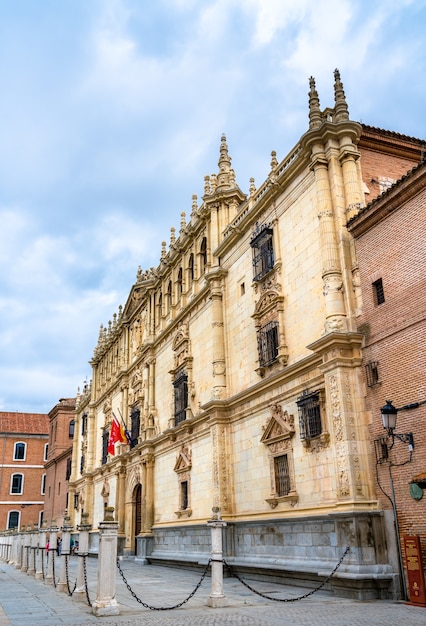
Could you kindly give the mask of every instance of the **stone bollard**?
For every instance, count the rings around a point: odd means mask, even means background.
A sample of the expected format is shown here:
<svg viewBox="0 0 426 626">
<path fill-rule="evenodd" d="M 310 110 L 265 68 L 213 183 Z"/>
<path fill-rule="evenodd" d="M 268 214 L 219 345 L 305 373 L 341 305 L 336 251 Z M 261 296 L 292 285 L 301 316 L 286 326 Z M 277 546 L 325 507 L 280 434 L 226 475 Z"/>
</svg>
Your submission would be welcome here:
<svg viewBox="0 0 426 626">
<path fill-rule="evenodd" d="M 82 524 L 78 525 L 77 528 L 79 532 L 78 563 L 77 568 L 77 574 L 76 587 L 72 597 L 79 601 L 86 601 L 87 596 L 86 595 L 85 568 L 85 560 L 88 555 L 89 539 L 89 533 L 93 526 L 87 523 L 89 515 L 88 513 L 82 513 Z"/>
<path fill-rule="evenodd" d="M 92 606 L 92 611 L 95 616 L 103 616 L 118 615 L 120 611 L 118 603 L 115 597 L 116 579 L 117 537 L 119 524 L 115 521 L 113 516 L 114 508 L 107 507 L 104 521 L 99 524 L 99 550 L 98 563 L 97 590 L 96 599 Z"/>
<path fill-rule="evenodd" d="M 211 529 L 211 570 L 212 588 L 211 593 L 207 601 L 207 605 L 213 608 L 223 607 L 228 605 L 226 598 L 223 591 L 223 561 L 222 538 L 222 529 L 228 525 L 221 519 L 219 507 L 213 507 L 212 512 L 213 512 L 212 519 L 208 520 L 207 524 Z"/>
<path fill-rule="evenodd" d="M 28 526 L 24 534 L 23 543 L 23 554 L 21 570 L 23 572 L 27 572 L 29 564 L 29 555 L 30 543 L 31 543 L 29 527 Z"/>
<path fill-rule="evenodd" d="M 17 548 L 17 556 L 15 564 L 15 568 L 17 569 L 21 569 L 22 567 L 23 553 L 23 533 L 19 531 L 18 536 L 16 550 Z"/>
<path fill-rule="evenodd" d="M 42 524 L 39 530 L 39 545 L 37 553 L 36 566 L 35 579 L 43 579 L 44 577 L 45 551 L 46 553 L 46 536 L 47 532 L 46 523 L 42 521 Z"/>
<path fill-rule="evenodd" d="M 49 548 L 48 552 L 47 573 L 45 580 L 46 583 L 55 585 L 55 559 L 57 544 L 57 534 L 59 529 L 56 525 L 56 521 L 52 519 L 51 525 L 49 529 Z"/>
<path fill-rule="evenodd" d="M 30 534 L 30 549 L 29 562 L 28 567 L 27 574 L 34 576 L 36 569 L 36 551 L 38 548 L 38 525 L 34 523 L 34 526 Z"/>
<path fill-rule="evenodd" d="M 59 591 L 64 592 L 68 592 L 67 569 L 68 560 L 70 555 L 70 548 L 71 532 L 73 528 L 70 524 L 70 518 L 65 511 L 64 520 L 64 524 L 62 528 L 62 539 L 61 562 L 61 569 L 60 578 L 57 587 Z"/>
</svg>

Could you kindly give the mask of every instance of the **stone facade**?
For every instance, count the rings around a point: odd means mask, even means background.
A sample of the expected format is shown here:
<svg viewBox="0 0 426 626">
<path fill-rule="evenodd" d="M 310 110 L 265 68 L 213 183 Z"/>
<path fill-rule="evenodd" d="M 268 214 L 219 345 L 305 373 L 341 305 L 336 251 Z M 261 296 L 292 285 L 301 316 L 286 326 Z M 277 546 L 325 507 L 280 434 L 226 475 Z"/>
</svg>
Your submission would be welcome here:
<svg viewBox="0 0 426 626">
<path fill-rule="evenodd" d="M 209 558 L 207 523 L 213 507 L 218 507 L 226 524 L 224 556 L 253 574 L 316 582 L 326 576 L 349 545 L 350 551 L 334 582 L 341 591 L 364 597 L 384 597 L 395 592 L 395 572 L 389 561 L 380 506 L 377 499 L 369 438 L 369 414 L 366 409 L 361 349 L 365 334 L 358 331 L 358 315 L 362 302 L 355 248 L 345 225 L 365 204 L 366 194 L 377 195 L 368 177 L 364 179 L 360 157 L 363 152 L 375 165 L 375 176 L 388 177 L 388 162 L 393 160 L 388 135 L 366 127 L 350 120 L 340 75 L 335 71 L 335 106 L 321 111 L 314 79 L 309 80 L 309 129 L 281 162 L 273 151 L 268 177 L 257 189 L 253 179 L 247 195 L 237 185 L 225 136 L 221 140 L 217 173 L 205 177 L 202 202 L 194 195 L 189 219 L 182 212 L 179 230 L 171 229 L 169 246 L 163 241 L 159 266 L 138 272 L 126 304 L 101 331 L 92 359 L 93 381 L 78 397 L 70 492 L 74 525 L 86 511 L 93 528 L 89 550 L 96 551 L 97 531 L 107 505 L 115 508 L 123 554 L 135 555 L 144 562 L 164 562 L 197 566 Z M 131 443 L 116 443 L 114 456 L 106 453 L 113 416 L 125 422 Z M 412 149 L 410 166 L 395 157 L 395 168 L 403 171 L 420 160 L 421 142 L 405 141 Z M 381 161 L 373 157 L 382 150 L 387 156 Z"/>
</svg>

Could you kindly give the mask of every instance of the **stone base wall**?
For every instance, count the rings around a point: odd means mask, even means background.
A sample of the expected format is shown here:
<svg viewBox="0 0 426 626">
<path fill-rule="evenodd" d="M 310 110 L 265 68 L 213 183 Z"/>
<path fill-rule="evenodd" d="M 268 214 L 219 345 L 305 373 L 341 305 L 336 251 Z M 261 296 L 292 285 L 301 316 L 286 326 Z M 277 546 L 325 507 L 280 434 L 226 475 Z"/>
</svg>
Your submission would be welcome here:
<svg viewBox="0 0 426 626">
<path fill-rule="evenodd" d="M 340 596 L 362 599 L 397 599 L 399 589 L 398 574 L 389 563 L 382 513 L 365 513 L 341 514 L 295 520 L 277 519 L 265 522 L 228 523 L 223 534 L 223 552 L 225 561 L 238 573 L 254 579 L 267 579 L 288 584 L 301 585 L 314 588 L 323 582 L 333 570 L 349 546 L 350 551 L 345 557 L 338 570 L 323 588 Z M 208 526 L 183 526 L 154 530 L 150 554 L 145 554 L 146 562 L 181 567 L 204 567 L 210 557 L 211 535 Z M 225 567 L 224 574 L 229 575 Z"/>
</svg>

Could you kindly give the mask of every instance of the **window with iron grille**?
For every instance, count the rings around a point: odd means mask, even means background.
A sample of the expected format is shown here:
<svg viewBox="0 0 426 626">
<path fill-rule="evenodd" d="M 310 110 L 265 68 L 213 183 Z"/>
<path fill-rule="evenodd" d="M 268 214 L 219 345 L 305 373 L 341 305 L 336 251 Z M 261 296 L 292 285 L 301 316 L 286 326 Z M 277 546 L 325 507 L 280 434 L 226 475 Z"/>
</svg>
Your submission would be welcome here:
<svg viewBox="0 0 426 626">
<path fill-rule="evenodd" d="M 280 497 L 288 495 L 291 489 L 288 457 L 286 453 L 285 455 L 275 457 L 274 460 L 275 484 L 276 494 Z"/>
<path fill-rule="evenodd" d="M 279 343 L 278 338 L 278 321 L 271 321 L 257 331 L 258 349 L 259 363 L 262 368 L 272 364 L 278 358 L 278 347 Z"/>
<path fill-rule="evenodd" d="M 173 383 L 174 389 L 174 415 L 175 427 L 177 425 L 186 419 L 186 411 L 188 404 L 188 377 L 185 371 L 179 370 L 176 375 L 175 379 Z"/>
<path fill-rule="evenodd" d="M 258 281 L 266 274 L 273 269 L 274 263 L 273 234 L 273 229 L 266 225 L 261 226 L 256 228 L 254 235 L 250 243 L 253 250 L 253 255 L 254 281 Z"/>
<path fill-rule="evenodd" d="M 108 449 L 109 433 L 107 429 L 104 429 L 103 433 L 102 434 L 102 457 L 101 461 L 102 465 L 107 463 L 108 457 Z"/>
<path fill-rule="evenodd" d="M 80 460 L 80 472 L 82 475 L 84 470 L 85 464 L 85 459 L 84 455 L 81 455 Z"/>
<path fill-rule="evenodd" d="M 138 444 L 138 440 L 140 432 L 140 409 L 132 409 L 131 418 L 131 437 L 130 448 L 134 447 Z"/>
<path fill-rule="evenodd" d="M 301 397 L 297 401 L 296 403 L 298 407 L 299 414 L 300 436 L 302 440 L 309 440 L 320 435 L 322 431 L 320 401 L 320 392 L 316 391 L 311 393 L 304 391 Z"/>
<path fill-rule="evenodd" d="M 379 383 L 379 379 L 378 362 L 374 361 L 371 361 L 365 365 L 365 369 L 368 387 L 372 387 Z"/>
<path fill-rule="evenodd" d="M 81 433 L 83 436 L 86 432 L 87 428 L 87 415 L 85 412 L 82 416 L 82 429 Z"/>
<path fill-rule="evenodd" d="M 379 305 L 385 302 L 384 290 L 382 278 L 380 278 L 372 283 L 373 288 L 373 292 L 375 305 Z"/>
</svg>

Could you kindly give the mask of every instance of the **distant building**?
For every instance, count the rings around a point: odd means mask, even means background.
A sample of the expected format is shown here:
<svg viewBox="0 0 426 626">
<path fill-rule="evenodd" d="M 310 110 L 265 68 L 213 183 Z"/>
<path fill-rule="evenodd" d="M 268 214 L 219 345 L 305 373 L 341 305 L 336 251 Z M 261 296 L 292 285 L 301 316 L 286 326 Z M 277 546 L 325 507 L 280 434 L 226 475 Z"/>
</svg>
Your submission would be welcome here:
<svg viewBox="0 0 426 626">
<path fill-rule="evenodd" d="M 0 529 L 22 528 L 29 525 L 40 524 L 43 518 L 45 486 L 46 475 L 44 465 L 47 458 L 49 430 L 49 415 L 41 414 L 6 412 L 0 412 Z"/>
<path fill-rule="evenodd" d="M 282 161 L 272 152 L 269 175 L 257 189 L 252 178 L 247 195 L 237 184 L 225 135 L 221 139 L 217 172 L 205 177 L 202 201 L 193 196 L 190 218 L 182 213 L 178 230 L 172 227 L 169 245 L 163 242 L 158 266 L 138 272 L 126 303 L 100 333 L 92 360 L 92 382 L 77 399 L 70 496 L 72 523 L 79 524 L 84 511 L 93 527 L 89 551 L 98 551 L 98 527 L 108 505 L 113 507 L 120 526 L 119 551 L 145 562 L 196 566 L 210 556 L 210 534 L 206 524 L 214 509 L 226 522 L 224 559 L 254 575 L 283 577 L 312 585 L 326 578 L 349 546 L 351 552 L 329 584 L 335 591 L 359 597 L 386 597 L 398 595 L 398 572 L 391 560 L 394 538 L 385 531 L 382 502 L 378 499 L 370 439 L 371 412 L 366 409 L 362 348 L 366 335 L 359 330 L 362 299 L 354 241 L 346 227 L 348 220 L 422 159 L 422 142 L 351 121 L 340 75 L 335 71 L 334 107 L 321 110 L 314 79 L 310 79 L 308 129 Z M 120 433 L 116 421 L 127 426 L 129 442 Z"/>
<path fill-rule="evenodd" d="M 358 330 L 364 334 L 363 361 L 370 436 L 374 447 L 374 458 L 378 500 L 384 512 L 388 536 L 394 536 L 393 489 L 404 567 L 407 568 L 404 551 L 404 535 L 419 535 L 426 564 L 426 499 L 423 492 L 426 487 L 426 229 L 426 164 L 424 160 L 364 208 L 348 224 L 349 232 L 354 236 L 358 260 L 363 304 L 360 312 Z M 396 439 L 391 450 L 392 440 L 382 428 L 381 410 L 389 399 L 394 407 L 399 408 L 395 432 L 401 434 L 413 434 L 414 450 L 409 452 L 409 441 Z M 399 148 L 399 136 L 393 136 L 395 153 Z"/>
<path fill-rule="evenodd" d="M 48 525 L 53 519 L 59 528 L 63 525 L 64 512 L 68 507 L 68 483 L 71 473 L 72 446 L 74 431 L 74 424 L 75 398 L 60 399 L 49 413 L 49 444 L 47 460 L 45 466 L 46 478 L 44 517 Z"/>
</svg>

